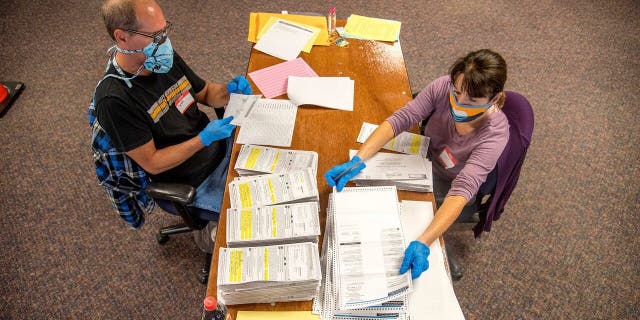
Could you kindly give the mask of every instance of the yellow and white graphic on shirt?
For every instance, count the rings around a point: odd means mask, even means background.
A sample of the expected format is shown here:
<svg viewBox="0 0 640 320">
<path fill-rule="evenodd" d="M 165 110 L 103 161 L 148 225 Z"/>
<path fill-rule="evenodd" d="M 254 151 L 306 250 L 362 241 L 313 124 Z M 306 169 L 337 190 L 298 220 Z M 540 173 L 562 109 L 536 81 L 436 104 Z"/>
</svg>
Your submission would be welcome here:
<svg viewBox="0 0 640 320">
<path fill-rule="evenodd" d="M 242 265 L 243 261 L 243 253 L 241 249 L 231 250 L 230 256 L 229 283 L 238 283 L 242 281 L 242 277 L 243 269 Z"/>
<path fill-rule="evenodd" d="M 170 106 L 174 104 L 176 99 L 182 94 L 182 92 L 190 90 L 192 86 L 185 75 L 174 84 L 169 87 L 161 96 L 147 111 L 151 118 L 153 119 L 154 123 L 157 123 L 164 114 L 169 110 Z"/>
<path fill-rule="evenodd" d="M 241 203 L 241 207 L 244 208 L 249 208 L 253 207 L 253 206 L 250 187 L 250 183 L 246 182 L 248 183 L 243 183 L 239 184 L 239 191 Z"/>
<path fill-rule="evenodd" d="M 413 135 L 411 139 L 409 151 L 410 154 L 418 154 L 420 150 L 422 137 L 419 135 Z"/>
<path fill-rule="evenodd" d="M 269 254 L 268 250 L 265 246 L 264 251 L 264 276 L 263 280 L 266 281 L 270 280 L 269 279 L 269 258 L 268 260 Z"/>
<path fill-rule="evenodd" d="M 252 234 L 252 229 L 253 217 L 252 210 L 241 210 L 241 219 L 240 223 L 241 235 L 241 239 L 243 240 L 252 239 L 253 233 Z"/>
<path fill-rule="evenodd" d="M 248 156 L 246 164 L 246 168 L 251 169 L 253 169 L 258 160 L 261 150 L 257 148 L 253 148 L 250 152 L 249 156 Z"/>
</svg>

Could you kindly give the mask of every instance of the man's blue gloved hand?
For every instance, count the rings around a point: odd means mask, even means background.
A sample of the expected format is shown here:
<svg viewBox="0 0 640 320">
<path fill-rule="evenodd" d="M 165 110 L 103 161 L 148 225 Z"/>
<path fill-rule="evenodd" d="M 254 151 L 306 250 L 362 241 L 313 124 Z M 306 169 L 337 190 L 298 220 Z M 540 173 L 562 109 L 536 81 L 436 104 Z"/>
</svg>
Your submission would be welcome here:
<svg viewBox="0 0 640 320">
<path fill-rule="evenodd" d="M 401 275 L 408 271 L 409 268 L 411 268 L 411 273 L 412 279 L 418 278 L 421 274 L 423 272 L 427 270 L 429 266 L 429 263 L 427 259 L 430 253 L 429 247 L 423 243 L 419 241 L 414 240 L 410 244 L 405 251 L 403 261 L 399 271 Z"/>
<path fill-rule="evenodd" d="M 247 79 L 243 76 L 237 76 L 227 84 L 227 89 L 228 93 L 235 93 L 248 95 L 252 94 L 252 90 L 250 85 Z"/>
<path fill-rule="evenodd" d="M 233 120 L 233 116 L 228 117 L 223 119 L 211 121 L 199 134 L 200 139 L 205 146 L 209 146 L 214 141 L 224 139 L 230 137 L 235 125 L 229 123 Z"/>
<path fill-rule="evenodd" d="M 360 171 L 366 167 L 365 163 L 357 156 L 355 156 L 349 161 L 335 166 L 325 173 L 325 178 L 330 187 L 337 186 L 337 191 L 341 191 L 348 181 L 358 174 Z"/>
</svg>

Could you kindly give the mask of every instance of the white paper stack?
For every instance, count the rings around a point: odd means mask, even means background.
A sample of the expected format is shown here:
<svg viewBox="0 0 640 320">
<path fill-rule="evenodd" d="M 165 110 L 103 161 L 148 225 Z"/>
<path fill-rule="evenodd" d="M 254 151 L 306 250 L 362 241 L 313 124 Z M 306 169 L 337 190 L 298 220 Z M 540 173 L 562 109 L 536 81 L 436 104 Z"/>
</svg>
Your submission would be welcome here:
<svg viewBox="0 0 640 320">
<path fill-rule="evenodd" d="M 311 300 L 317 293 L 321 279 L 320 265 L 317 244 L 308 242 L 273 246 L 234 248 L 220 248 L 217 284 L 218 298 L 228 305 L 252 303 L 262 303 Z"/>
<path fill-rule="evenodd" d="M 305 105 L 313 105 L 341 110 L 353 111 L 354 97 L 354 86 L 355 82 L 348 77 L 305 77 L 289 76 L 288 81 L 287 94 L 289 98 L 296 106 Z"/>
<path fill-rule="evenodd" d="M 317 175 L 318 156 L 317 152 L 312 151 L 281 149 L 255 145 L 243 145 L 240 150 L 234 169 L 242 176 L 261 174 L 282 173 L 303 170 L 307 168 L 311 168 L 314 175 Z"/>
<path fill-rule="evenodd" d="M 231 208 L 245 209 L 270 205 L 300 202 L 319 201 L 316 177 L 310 167 L 304 170 L 286 173 L 241 177 L 237 178 L 229 184 Z"/>
<path fill-rule="evenodd" d="M 357 175 L 351 180 L 358 186 L 387 186 L 391 185 L 395 186 L 400 190 L 404 190 L 420 192 L 433 192 L 432 164 L 431 161 L 418 155 L 385 153 L 379 152 L 365 162 L 366 167 Z M 357 154 L 357 150 L 350 150 L 350 159 Z"/>
<path fill-rule="evenodd" d="M 400 218 L 396 187 L 376 187 L 374 188 L 344 188 L 342 192 L 331 194 L 328 207 L 322 259 L 323 282 L 320 293 L 314 302 L 314 311 L 320 314 L 322 319 L 408 319 L 408 311 L 407 294 L 413 289 L 409 273 L 400 276 L 398 272 L 404 253 L 405 245 Z"/>
<path fill-rule="evenodd" d="M 243 209 L 235 209 L 231 208 L 227 210 L 226 240 L 229 247 L 248 246 L 258 246 L 285 244 L 299 242 L 317 242 L 320 234 L 319 217 L 319 207 L 317 201 L 300 203 Z"/>
</svg>

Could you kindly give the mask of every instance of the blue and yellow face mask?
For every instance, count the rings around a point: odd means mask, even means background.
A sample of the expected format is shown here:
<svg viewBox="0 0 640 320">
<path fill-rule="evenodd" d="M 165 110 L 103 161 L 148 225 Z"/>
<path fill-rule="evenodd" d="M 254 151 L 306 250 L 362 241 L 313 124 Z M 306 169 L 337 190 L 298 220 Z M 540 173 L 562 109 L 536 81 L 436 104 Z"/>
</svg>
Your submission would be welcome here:
<svg viewBox="0 0 640 320">
<path fill-rule="evenodd" d="M 455 122 L 468 122 L 476 119 L 483 115 L 494 103 L 494 98 L 490 99 L 489 103 L 481 105 L 472 105 L 462 104 L 458 102 L 454 91 L 454 87 L 450 85 L 450 98 L 449 96 L 451 110 L 451 114 Z"/>
</svg>

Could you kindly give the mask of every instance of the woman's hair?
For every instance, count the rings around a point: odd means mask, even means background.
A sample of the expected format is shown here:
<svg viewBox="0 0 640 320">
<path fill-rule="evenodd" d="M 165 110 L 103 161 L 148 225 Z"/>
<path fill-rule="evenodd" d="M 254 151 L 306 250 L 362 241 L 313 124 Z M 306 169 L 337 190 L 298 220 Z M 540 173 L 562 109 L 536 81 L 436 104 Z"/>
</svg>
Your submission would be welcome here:
<svg viewBox="0 0 640 320">
<path fill-rule="evenodd" d="M 102 18 L 103 18 L 106 29 L 112 39 L 115 40 L 114 36 L 114 32 L 116 29 L 131 30 L 135 30 L 139 28 L 135 11 L 135 2 L 131 0 L 109 0 L 105 1 L 101 9 Z"/>
<path fill-rule="evenodd" d="M 463 78 L 460 90 L 466 92 L 472 97 L 488 97 L 492 99 L 499 93 L 503 91 L 505 83 L 507 79 L 507 66 L 505 61 L 499 54 L 488 49 L 481 49 L 481 50 L 470 52 L 465 56 L 457 59 L 450 68 L 450 74 L 451 82 L 455 83 L 456 79 L 462 74 Z M 504 95 L 501 95 L 498 105 L 501 106 L 504 101 Z"/>
</svg>

